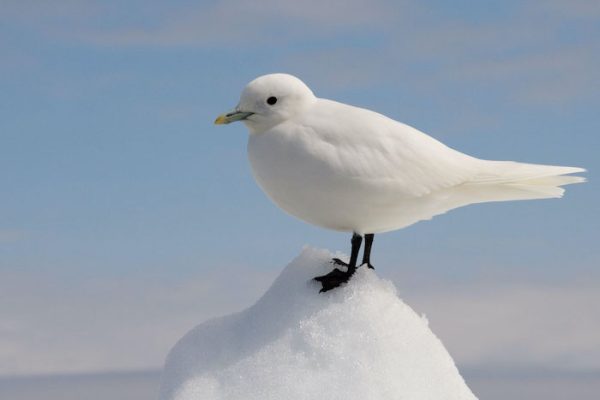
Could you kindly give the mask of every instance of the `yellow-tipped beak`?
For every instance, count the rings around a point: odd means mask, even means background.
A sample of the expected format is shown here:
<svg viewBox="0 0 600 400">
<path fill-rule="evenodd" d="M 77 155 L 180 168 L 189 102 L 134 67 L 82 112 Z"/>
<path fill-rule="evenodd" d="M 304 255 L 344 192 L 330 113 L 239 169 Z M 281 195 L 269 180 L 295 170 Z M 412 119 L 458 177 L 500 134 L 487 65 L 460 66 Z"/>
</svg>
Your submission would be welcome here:
<svg viewBox="0 0 600 400">
<path fill-rule="evenodd" d="M 228 113 L 218 116 L 214 122 L 215 124 L 219 125 L 224 124 L 228 124 L 232 122 L 243 120 L 255 113 L 251 112 L 237 111 L 233 111 Z"/>
<path fill-rule="evenodd" d="M 221 114 L 223 115 L 220 115 L 215 119 L 214 124 L 219 125 L 223 124 L 227 124 L 228 123 L 226 118 L 226 114 Z"/>
</svg>

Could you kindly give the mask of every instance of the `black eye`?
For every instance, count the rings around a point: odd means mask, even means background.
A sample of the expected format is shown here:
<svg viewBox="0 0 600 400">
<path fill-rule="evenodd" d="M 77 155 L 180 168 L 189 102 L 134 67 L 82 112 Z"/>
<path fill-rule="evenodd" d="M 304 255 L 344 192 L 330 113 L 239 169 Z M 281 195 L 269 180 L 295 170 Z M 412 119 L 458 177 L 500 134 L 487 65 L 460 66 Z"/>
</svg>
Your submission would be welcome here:
<svg viewBox="0 0 600 400">
<path fill-rule="evenodd" d="M 276 104 L 277 100 L 277 98 L 272 96 L 267 99 L 267 104 L 272 105 Z"/>
</svg>

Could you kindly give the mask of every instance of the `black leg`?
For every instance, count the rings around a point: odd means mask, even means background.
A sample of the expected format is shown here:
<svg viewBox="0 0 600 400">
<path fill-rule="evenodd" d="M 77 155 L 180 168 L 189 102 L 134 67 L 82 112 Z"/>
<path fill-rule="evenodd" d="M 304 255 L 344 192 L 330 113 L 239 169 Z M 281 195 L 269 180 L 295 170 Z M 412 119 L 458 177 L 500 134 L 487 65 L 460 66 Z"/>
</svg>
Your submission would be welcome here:
<svg viewBox="0 0 600 400">
<path fill-rule="evenodd" d="M 358 255 L 362 241 L 362 237 L 357 233 L 353 233 L 351 241 L 352 246 L 351 253 L 350 261 L 351 262 L 347 263 L 338 258 L 333 258 L 332 260 L 333 264 L 347 267 L 355 270 L 357 263 Z"/>
<path fill-rule="evenodd" d="M 366 234 L 365 237 L 365 244 L 362 263 L 361 265 L 365 265 L 366 264 L 369 268 L 374 269 L 373 265 L 370 262 L 370 258 L 372 245 L 374 238 L 374 234 Z"/>
<path fill-rule="evenodd" d="M 360 249 L 362 241 L 362 236 L 359 235 L 355 233 L 354 232 L 351 241 L 352 246 L 351 253 L 350 261 L 348 267 L 348 271 L 350 274 L 354 273 L 355 269 L 356 269 L 358 256 Z"/>
<path fill-rule="evenodd" d="M 350 262 L 347 264 L 338 259 L 333 259 L 333 263 L 341 265 L 346 265 L 348 269 L 344 272 L 337 268 L 325 275 L 313 278 L 322 284 L 322 288 L 319 292 L 325 292 L 339 286 L 341 284 L 347 282 L 354 273 L 356 269 L 357 261 L 362 241 L 362 236 L 354 232 L 351 241 L 352 246 Z"/>
</svg>

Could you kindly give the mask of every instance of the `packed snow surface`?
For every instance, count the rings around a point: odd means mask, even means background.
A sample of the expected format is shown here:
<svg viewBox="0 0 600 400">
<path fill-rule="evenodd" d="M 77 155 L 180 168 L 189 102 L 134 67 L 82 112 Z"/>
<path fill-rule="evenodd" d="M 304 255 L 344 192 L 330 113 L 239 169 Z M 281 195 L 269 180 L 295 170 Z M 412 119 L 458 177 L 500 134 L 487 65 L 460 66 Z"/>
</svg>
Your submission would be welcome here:
<svg viewBox="0 0 600 400">
<path fill-rule="evenodd" d="M 392 283 L 379 278 L 374 271 L 360 267 L 348 284 L 326 293 L 319 293 L 319 285 L 310 278 L 330 271 L 332 254 L 326 251 L 307 248 L 289 264 L 257 303 L 244 311 L 202 323 L 183 337 L 171 351 L 166 362 L 160 396 L 160 400 L 242 400 L 289 400 L 312 399 L 377 400 L 394 399 L 417 400 L 459 400 L 476 399 L 460 375 L 452 359 L 441 342 L 430 330 L 426 319 L 418 315 L 398 297 Z"/>
</svg>

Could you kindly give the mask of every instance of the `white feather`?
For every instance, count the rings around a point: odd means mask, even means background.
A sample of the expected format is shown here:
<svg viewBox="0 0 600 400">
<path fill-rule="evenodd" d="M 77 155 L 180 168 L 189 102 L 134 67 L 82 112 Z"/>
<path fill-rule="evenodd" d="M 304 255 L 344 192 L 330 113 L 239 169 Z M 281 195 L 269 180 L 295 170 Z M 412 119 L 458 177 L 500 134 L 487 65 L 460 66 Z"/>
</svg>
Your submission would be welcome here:
<svg viewBox="0 0 600 400">
<path fill-rule="evenodd" d="M 550 166 L 478 159 L 452 149 L 420 131 L 372 111 L 328 100 L 317 98 L 299 79 L 283 74 L 273 74 L 258 78 L 247 86 L 243 93 L 238 110 L 256 113 L 245 121 L 251 132 L 248 145 L 248 153 L 254 176 L 267 195 L 286 212 L 310 223 L 330 229 L 363 233 L 377 233 L 401 228 L 461 206 L 484 202 L 560 197 L 564 190 L 559 186 L 583 181 L 583 178 L 562 175 L 585 171 L 580 168 Z M 275 95 L 279 101 L 274 105 L 267 105 L 264 100 Z"/>
</svg>

